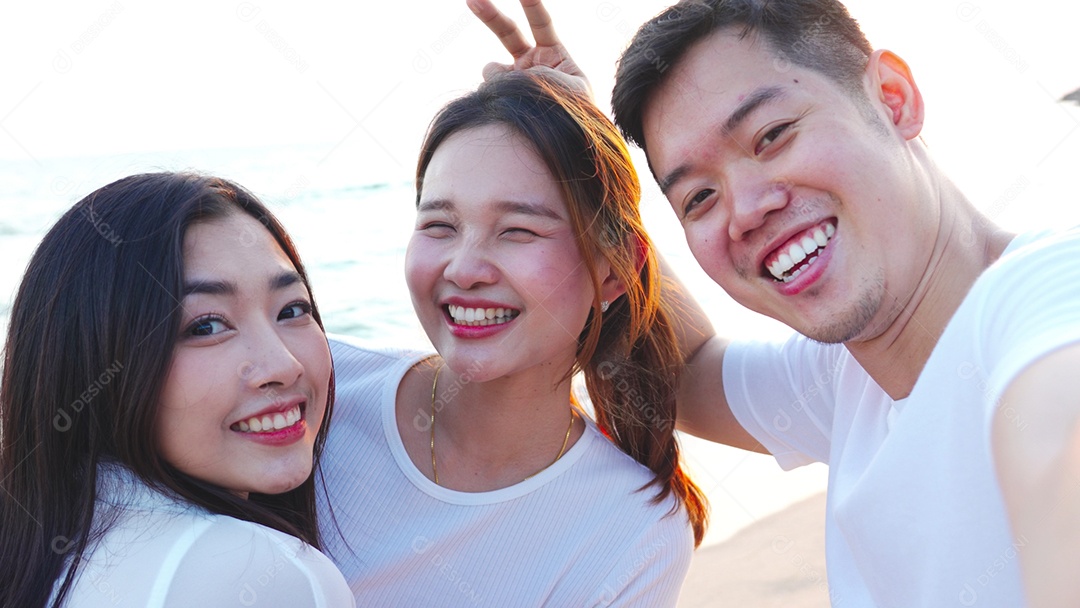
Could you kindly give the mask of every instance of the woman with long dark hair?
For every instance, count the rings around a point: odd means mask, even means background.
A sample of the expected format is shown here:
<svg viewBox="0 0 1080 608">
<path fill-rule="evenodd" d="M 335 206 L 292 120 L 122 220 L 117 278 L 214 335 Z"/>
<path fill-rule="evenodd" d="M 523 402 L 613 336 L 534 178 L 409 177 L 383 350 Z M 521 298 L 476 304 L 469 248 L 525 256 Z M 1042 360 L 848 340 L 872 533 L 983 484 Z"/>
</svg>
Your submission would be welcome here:
<svg viewBox="0 0 1080 608">
<path fill-rule="evenodd" d="M 521 72 L 494 80 L 443 108 L 429 128 L 417 167 L 417 223 L 406 256 L 406 275 L 416 313 L 438 354 L 376 351 L 332 339 L 340 409 L 328 441 L 325 473 L 329 497 L 347 544 L 328 534 L 327 549 L 364 605 L 489 605 L 514 606 L 673 605 L 706 519 L 705 499 L 682 469 L 674 431 L 676 375 L 681 359 L 656 258 L 639 216 L 639 183 L 625 147 L 611 123 L 586 96 L 540 76 Z M 584 376 L 593 415 L 575 399 L 570 381 L 579 372 Z"/>
<path fill-rule="evenodd" d="M 131 176 L 107 185 L 76 203 L 47 234 L 28 266 L 10 315 L 0 398 L 0 607 L 140 605 L 144 606 L 350 606 L 353 600 L 339 573 L 317 549 L 322 545 L 316 519 L 314 478 L 334 397 L 328 346 L 301 261 L 281 225 L 255 197 L 233 182 L 192 174 L 161 173 Z"/>
</svg>

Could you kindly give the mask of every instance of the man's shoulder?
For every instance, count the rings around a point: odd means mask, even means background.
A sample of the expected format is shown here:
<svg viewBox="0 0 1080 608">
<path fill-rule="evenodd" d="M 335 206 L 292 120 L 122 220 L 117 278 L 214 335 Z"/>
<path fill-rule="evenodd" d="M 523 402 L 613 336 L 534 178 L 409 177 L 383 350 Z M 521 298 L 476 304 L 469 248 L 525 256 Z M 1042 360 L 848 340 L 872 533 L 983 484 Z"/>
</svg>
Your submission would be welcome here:
<svg viewBox="0 0 1080 608">
<path fill-rule="evenodd" d="M 1080 249 L 1080 225 L 1065 228 L 1037 230 L 1021 233 L 1014 237 L 1000 257 L 988 270 L 989 275 L 1014 272 L 1025 265 L 1033 263 L 1042 263 L 1049 259 Z"/>
</svg>

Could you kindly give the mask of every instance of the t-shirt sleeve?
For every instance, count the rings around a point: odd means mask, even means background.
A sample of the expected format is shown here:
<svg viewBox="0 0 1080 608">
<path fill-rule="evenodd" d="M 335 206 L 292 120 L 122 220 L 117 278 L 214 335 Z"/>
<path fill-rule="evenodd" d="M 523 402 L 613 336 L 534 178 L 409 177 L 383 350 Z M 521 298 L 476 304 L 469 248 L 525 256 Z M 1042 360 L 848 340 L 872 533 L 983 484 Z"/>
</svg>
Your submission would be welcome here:
<svg viewBox="0 0 1080 608">
<path fill-rule="evenodd" d="M 975 337 L 982 340 L 983 361 L 979 364 L 986 376 L 986 396 L 991 413 L 1010 383 L 1030 364 L 1057 349 L 1080 342 L 1080 228 L 1068 232 L 1045 238 L 1004 259 L 982 278 L 990 283 L 984 288 L 977 315 L 982 325 L 976 329 Z"/>
<path fill-rule="evenodd" d="M 215 518 L 215 522 L 186 547 L 179 546 L 173 571 L 166 567 L 158 576 L 172 576 L 161 589 L 168 589 L 164 606 L 171 608 L 198 606 L 203 607 L 248 606 L 289 608 L 299 606 L 318 608 L 355 607 L 355 600 L 342 575 L 322 553 L 297 539 L 259 525 L 228 518 Z"/>
<path fill-rule="evenodd" d="M 635 544 L 622 554 L 621 558 L 613 565 L 592 606 L 605 607 L 664 607 L 676 605 L 682 585 L 688 571 L 694 548 L 693 532 L 684 510 L 680 509 L 663 517 L 640 536 Z"/>
<path fill-rule="evenodd" d="M 740 424 L 774 456 L 781 467 L 788 470 L 814 462 L 828 463 L 830 450 L 837 379 L 842 370 L 844 351 L 842 345 L 825 345 L 814 343 L 799 335 L 795 335 L 783 342 L 748 341 L 731 343 L 725 352 L 723 366 L 723 381 L 726 399 L 733 414 Z"/>
</svg>

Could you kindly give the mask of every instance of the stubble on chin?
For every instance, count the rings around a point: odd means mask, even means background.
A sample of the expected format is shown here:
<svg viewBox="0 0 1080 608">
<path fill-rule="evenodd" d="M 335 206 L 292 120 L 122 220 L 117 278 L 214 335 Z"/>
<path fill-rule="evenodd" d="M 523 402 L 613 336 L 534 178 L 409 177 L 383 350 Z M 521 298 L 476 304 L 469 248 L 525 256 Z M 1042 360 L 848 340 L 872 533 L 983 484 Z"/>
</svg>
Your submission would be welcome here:
<svg viewBox="0 0 1080 608">
<path fill-rule="evenodd" d="M 820 326 L 801 333 L 811 340 L 824 344 L 835 344 L 851 342 L 857 339 L 866 339 L 880 334 L 886 327 L 870 325 L 877 315 L 888 297 L 884 285 L 884 272 L 880 270 L 878 275 L 864 283 L 853 305 L 837 318 Z M 884 318 L 878 325 L 889 322 Z"/>
</svg>

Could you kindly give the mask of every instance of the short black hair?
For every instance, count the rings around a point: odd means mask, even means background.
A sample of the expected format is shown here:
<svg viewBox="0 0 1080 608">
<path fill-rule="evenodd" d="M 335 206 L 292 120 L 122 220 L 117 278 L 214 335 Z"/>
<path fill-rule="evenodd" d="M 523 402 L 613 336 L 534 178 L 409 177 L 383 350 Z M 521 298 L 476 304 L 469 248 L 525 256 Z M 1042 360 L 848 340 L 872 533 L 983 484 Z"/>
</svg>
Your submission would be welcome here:
<svg viewBox="0 0 1080 608">
<path fill-rule="evenodd" d="M 743 36 L 759 32 L 776 54 L 775 67 L 781 71 L 794 64 L 819 72 L 855 95 L 861 95 L 861 78 L 872 48 L 859 26 L 841 3 L 835 0 L 684 0 L 670 7 L 643 25 L 637 32 L 619 61 L 612 98 L 615 122 L 626 139 L 646 150 L 643 128 L 643 115 L 645 106 L 665 80 L 668 70 L 684 57 L 691 47 L 722 28 L 739 27 Z"/>
</svg>

